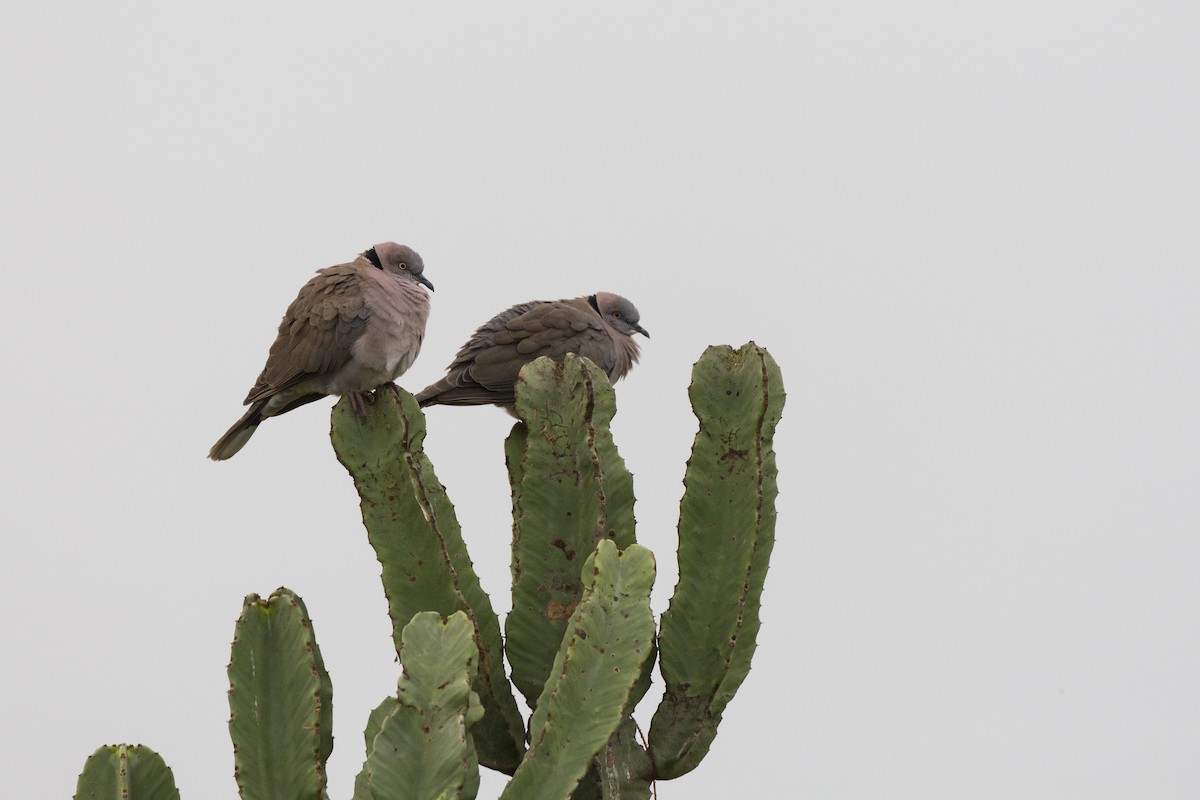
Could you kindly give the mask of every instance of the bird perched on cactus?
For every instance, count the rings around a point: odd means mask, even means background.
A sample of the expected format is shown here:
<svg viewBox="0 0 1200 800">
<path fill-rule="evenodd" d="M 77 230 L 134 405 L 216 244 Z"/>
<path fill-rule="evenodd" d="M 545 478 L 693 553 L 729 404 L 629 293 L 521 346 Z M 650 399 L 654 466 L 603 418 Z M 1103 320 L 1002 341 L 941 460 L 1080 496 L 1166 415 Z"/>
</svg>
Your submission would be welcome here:
<svg viewBox="0 0 1200 800">
<path fill-rule="evenodd" d="M 598 292 L 589 296 L 551 301 L 533 301 L 516 305 L 500 313 L 478 328 L 458 352 L 445 377 L 427 387 L 415 396 L 421 406 L 497 404 L 511 409 L 515 399 L 515 385 L 522 367 L 544 355 L 561 362 L 568 352 L 585 357 L 604 370 L 613 383 L 627 374 L 639 357 L 639 347 L 632 334 L 650 335 L 641 325 L 639 311 L 628 299 L 608 292 Z"/>
<path fill-rule="evenodd" d="M 227 460 L 239 451 L 263 420 L 329 395 L 347 395 L 361 414 L 369 391 L 392 382 L 409 368 L 420 351 L 430 307 L 429 296 L 423 287 L 433 290 L 433 284 L 425 278 L 423 260 L 411 247 L 387 241 L 364 251 L 353 261 L 319 270 L 302 288 L 285 313 L 263 369 L 243 403 L 251 408 L 215 443 L 208 456 L 214 460 Z"/>
</svg>

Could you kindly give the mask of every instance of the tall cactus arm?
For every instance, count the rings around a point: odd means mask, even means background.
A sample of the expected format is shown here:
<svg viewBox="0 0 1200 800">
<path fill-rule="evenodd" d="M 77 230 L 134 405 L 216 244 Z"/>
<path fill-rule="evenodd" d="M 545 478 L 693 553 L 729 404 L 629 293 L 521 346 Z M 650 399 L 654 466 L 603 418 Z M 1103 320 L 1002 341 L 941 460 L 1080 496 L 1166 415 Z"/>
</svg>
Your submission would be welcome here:
<svg viewBox="0 0 1200 800">
<path fill-rule="evenodd" d="M 776 467 L 772 439 L 785 399 L 779 367 L 766 350 L 751 342 L 737 350 L 727 347 L 709 347 L 695 366 L 689 394 L 700 424 L 687 469 L 679 523 L 678 584 L 660 625 L 660 669 L 667 689 L 650 727 L 649 748 L 659 778 L 673 778 L 692 770 L 707 753 L 724 709 L 749 671 L 759 625 L 759 605 L 775 531 Z"/>
<path fill-rule="evenodd" d="M 614 392 L 605 374 L 588 360 L 569 354 L 561 364 L 544 357 L 524 367 L 516 388 L 516 411 L 523 421 L 514 427 L 505 448 L 513 494 L 513 609 L 506 619 L 507 651 L 514 683 L 533 707 L 538 702 L 568 622 L 582 593 L 581 566 L 598 542 L 607 538 L 623 549 L 635 542 L 632 479 L 613 443 L 608 425 L 615 413 Z"/>
<path fill-rule="evenodd" d="M 415 615 L 403 631 L 401 657 L 404 672 L 399 682 L 396 706 L 381 722 L 365 766 L 366 782 L 373 800 L 405 799 L 416 800 L 470 800 L 476 796 L 479 784 L 478 763 L 469 728 L 484 715 L 477 695 L 471 689 L 478 653 L 474 640 L 474 627 L 463 612 L 457 612 L 445 621 L 436 612 L 425 612 Z"/>
<path fill-rule="evenodd" d="M 424 417 L 411 395 L 401 389 L 377 391 L 364 420 L 359 421 L 347 399 L 340 402 L 333 409 L 331 438 L 338 458 L 351 474 L 360 497 L 363 521 L 382 568 L 382 578 L 397 649 L 405 625 L 420 611 L 435 611 L 445 617 L 461 609 L 470 618 L 481 659 L 474 687 L 486 712 L 474 735 L 482 764 L 512 775 L 524 748 L 524 724 L 504 671 L 503 648 L 499 621 L 470 561 L 453 508 L 422 447 L 426 431 Z"/>
<path fill-rule="evenodd" d="M 326 784 L 325 763 L 333 748 L 332 725 L 332 689 L 303 601 L 288 589 L 280 588 L 265 601 L 255 593 L 246 597 L 237 625 L 228 668 L 230 717 L 229 728 L 235 751 L 235 777 L 243 800 L 294 800 L 323 797 Z"/>
<path fill-rule="evenodd" d="M 568 634 L 562 642 L 530 723 L 530 747 L 523 762 L 501 796 L 501 800 L 562 800 L 571 792 L 618 727 L 631 690 L 641 674 L 642 661 L 649 656 L 655 628 L 648 600 L 655 575 L 652 552 L 635 544 L 619 554 L 615 543 L 603 539 L 583 566 L 583 575 L 587 583 L 582 598 L 569 619 Z"/>
<path fill-rule="evenodd" d="M 181 800 L 172 772 L 161 757 L 148 747 L 122 744 L 99 747 L 86 761 L 84 768 L 78 779 L 74 800 Z"/>
</svg>

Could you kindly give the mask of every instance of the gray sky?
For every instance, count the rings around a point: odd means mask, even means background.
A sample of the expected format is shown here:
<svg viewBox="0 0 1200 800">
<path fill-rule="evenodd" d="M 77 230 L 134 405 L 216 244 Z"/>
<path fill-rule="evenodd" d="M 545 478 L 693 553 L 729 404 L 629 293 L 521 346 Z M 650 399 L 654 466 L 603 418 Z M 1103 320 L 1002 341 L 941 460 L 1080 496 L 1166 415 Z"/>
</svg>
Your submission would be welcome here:
<svg viewBox="0 0 1200 800">
<path fill-rule="evenodd" d="M 169 760 L 185 799 L 234 797 L 224 665 L 243 595 L 287 585 L 305 597 L 334 685 L 336 747 L 330 765 L 332 797 L 349 798 L 367 713 L 396 683 L 383 595 L 350 480 L 330 451 L 328 400 L 267 423 L 233 462 L 205 460 L 259 371 L 282 311 L 311 273 L 389 238 L 418 248 L 437 290 L 423 354 L 401 383 L 416 390 L 437 377 L 472 328 L 512 302 L 612 290 L 634 299 L 652 336 L 640 365 L 618 388 L 617 442 L 635 478 L 639 539 L 658 555 L 655 613 L 665 608 L 675 581 L 674 534 L 684 464 L 695 428 L 685 397 L 691 365 L 708 344 L 758 341 L 780 361 L 790 398 L 778 434 L 779 526 L 753 671 L 729 709 L 709 758 L 686 779 L 659 784 L 659 798 L 813 797 L 825 798 L 1194 798 L 1200 790 L 1200 425 L 1200 225 L 1200 8 L 1194 2 L 1001 3 L 493 4 L 30 3 L 8 9 L 0 37 L 5 133 L 0 155 L 6 440 L 2 482 L 6 551 L 0 563 L 5 795 L 68 797 L 85 757 L 103 742 L 146 742 Z M 501 446 L 511 420 L 493 408 L 431 410 L 427 450 L 455 502 L 477 569 L 498 610 L 508 609 L 508 500 Z M 503 782 L 487 776 L 480 797 L 496 797 Z M 637 714 L 648 722 L 657 689 Z"/>
</svg>

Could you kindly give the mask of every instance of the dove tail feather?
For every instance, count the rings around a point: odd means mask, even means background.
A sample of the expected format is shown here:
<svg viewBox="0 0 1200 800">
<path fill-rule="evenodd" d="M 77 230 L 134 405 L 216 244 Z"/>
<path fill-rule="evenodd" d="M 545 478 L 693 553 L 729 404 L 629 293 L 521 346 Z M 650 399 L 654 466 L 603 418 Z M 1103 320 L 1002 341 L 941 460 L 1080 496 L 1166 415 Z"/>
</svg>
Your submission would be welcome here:
<svg viewBox="0 0 1200 800">
<path fill-rule="evenodd" d="M 213 460 L 218 461 L 229 459 L 242 449 L 263 419 L 262 412 L 265 402 L 260 401 L 251 405 L 250 409 L 213 445 L 208 457 Z"/>
<path fill-rule="evenodd" d="M 452 376 L 448 376 L 423 390 L 415 396 L 419 406 L 423 408 L 432 405 L 479 405 L 513 401 L 512 392 L 496 392 L 474 383 L 458 384 L 452 381 Z"/>
<path fill-rule="evenodd" d="M 439 395 L 449 388 L 449 384 L 448 379 L 443 379 L 427 387 L 423 390 L 415 395 L 419 407 L 425 407 L 429 405 L 440 403 Z"/>
</svg>

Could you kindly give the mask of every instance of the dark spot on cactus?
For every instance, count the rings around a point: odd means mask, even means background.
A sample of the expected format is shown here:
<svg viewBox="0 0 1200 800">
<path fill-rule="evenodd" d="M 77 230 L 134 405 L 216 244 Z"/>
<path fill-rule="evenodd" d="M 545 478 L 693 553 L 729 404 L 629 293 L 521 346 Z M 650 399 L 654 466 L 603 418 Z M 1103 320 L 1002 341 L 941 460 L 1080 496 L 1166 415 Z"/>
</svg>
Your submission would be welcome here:
<svg viewBox="0 0 1200 800">
<path fill-rule="evenodd" d="M 547 619 L 556 620 L 564 620 L 569 619 L 576 607 L 578 601 L 563 602 L 552 600 L 547 604 L 546 611 L 546 615 Z"/>
<path fill-rule="evenodd" d="M 569 561 L 573 560 L 576 556 L 576 551 L 569 548 L 566 542 L 563 539 L 559 538 L 552 541 L 551 544 L 562 551 L 565 558 Z"/>
<path fill-rule="evenodd" d="M 576 637 L 582 640 L 586 640 L 588 637 L 586 630 L 580 628 L 576 628 L 575 633 Z"/>
</svg>

